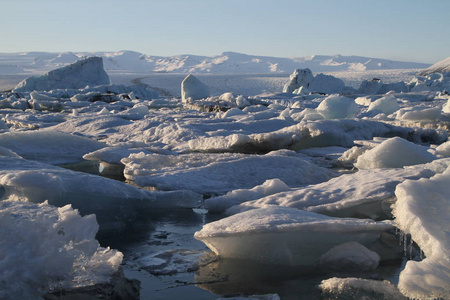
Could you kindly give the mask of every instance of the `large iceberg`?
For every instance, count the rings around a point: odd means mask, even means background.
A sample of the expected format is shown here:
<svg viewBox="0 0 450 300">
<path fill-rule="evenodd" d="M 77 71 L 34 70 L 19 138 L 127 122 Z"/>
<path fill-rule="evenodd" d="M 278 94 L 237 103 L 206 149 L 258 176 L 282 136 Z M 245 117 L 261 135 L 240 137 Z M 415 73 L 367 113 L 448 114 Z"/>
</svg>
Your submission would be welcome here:
<svg viewBox="0 0 450 300">
<path fill-rule="evenodd" d="M 21 82 L 14 88 L 13 92 L 40 91 L 46 91 L 58 89 L 79 89 L 84 88 L 89 85 L 93 86 L 98 85 L 105 85 L 111 83 L 108 75 L 103 68 L 103 61 L 101 57 L 90 57 L 79 61 L 72 64 L 49 72 L 43 75 L 35 77 L 30 77 Z"/>
<path fill-rule="evenodd" d="M 256 261 L 267 264 L 296 265 L 314 265 L 321 256 L 337 245 L 352 241 L 356 241 L 364 245 L 369 245 L 377 240 L 381 232 L 394 228 L 390 222 L 377 222 L 366 219 L 334 218 L 314 213 L 283 207 L 272 206 L 242 213 L 204 225 L 202 229 L 195 233 L 194 237 L 202 241 L 215 253 L 225 258 L 244 259 Z"/>
</svg>

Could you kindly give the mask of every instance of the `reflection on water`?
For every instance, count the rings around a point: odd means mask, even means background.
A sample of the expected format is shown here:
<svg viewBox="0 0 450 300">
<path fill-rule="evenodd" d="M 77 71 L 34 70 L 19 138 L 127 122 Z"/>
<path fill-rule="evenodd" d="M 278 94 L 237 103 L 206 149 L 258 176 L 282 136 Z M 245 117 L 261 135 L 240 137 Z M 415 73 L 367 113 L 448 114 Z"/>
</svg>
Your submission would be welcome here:
<svg viewBox="0 0 450 300">
<path fill-rule="evenodd" d="M 329 271 L 312 267 L 292 267 L 267 265 L 232 259 L 221 259 L 213 254 L 204 244 L 193 238 L 194 232 L 200 230 L 203 225 L 221 218 L 224 216 L 206 214 L 201 211 L 195 211 L 188 209 L 175 209 L 171 210 L 155 210 L 148 212 L 146 220 L 142 219 L 129 230 L 120 234 L 98 237 L 101 243 L 120 250 L 125 254 L 124 263 L 124 270 L 127 277 L 141 280 L 141 299 L 215 299 L 225 296 L 264 294 L 277 294 L 283 299 L 322 299 L 317 286 L 322 280 L 334 277 L 354 277 L 374 279 L 393 279 L 398 273 L 401 262 L 397 260 L 380 265 L 374 272 L 363 272 L 355 271 L 341 272 Z"/>
</svg>

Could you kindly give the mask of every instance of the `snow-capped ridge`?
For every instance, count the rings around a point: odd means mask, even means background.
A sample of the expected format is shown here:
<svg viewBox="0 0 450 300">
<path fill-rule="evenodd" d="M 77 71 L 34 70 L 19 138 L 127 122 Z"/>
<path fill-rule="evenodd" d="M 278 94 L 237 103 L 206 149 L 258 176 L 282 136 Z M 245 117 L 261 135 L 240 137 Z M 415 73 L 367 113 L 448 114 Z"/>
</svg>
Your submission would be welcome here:
<svg viewBox="0 0 450 300">
<path fill-rule="evenodd" d="M 74 53 L 68 52 L 60 53 L 38 52 L 16 53 L 1 53 L 7 57 L 10 62 L 12 58 L 23 64 L 15 63 L 31 72 L 36 72 L 40 70 L 47 71 L 60 67 L 65 63 L 72 63 L 75 58 L 98 56 L 103 57 L 105 70 L 109 72 L 146 73 L 181 73 L 244 74 L 283 73 L 291 73 L 292 70 L 309 68 L 314 72 L 352 71 L 394 69 L 423 69 L 429 67 L 429 64 L 395 61 L 384 59 L 355 56 L 333 55 L 316 55 L 305 57 L 288 58 L 253 55 L 230 51 L 227 51 L 215 56 L 203 56 L 188 54 L 169 56 L 153 56 L 130 50 L 123 50 L 114 52 L 84 52 Z"/>
</svg>

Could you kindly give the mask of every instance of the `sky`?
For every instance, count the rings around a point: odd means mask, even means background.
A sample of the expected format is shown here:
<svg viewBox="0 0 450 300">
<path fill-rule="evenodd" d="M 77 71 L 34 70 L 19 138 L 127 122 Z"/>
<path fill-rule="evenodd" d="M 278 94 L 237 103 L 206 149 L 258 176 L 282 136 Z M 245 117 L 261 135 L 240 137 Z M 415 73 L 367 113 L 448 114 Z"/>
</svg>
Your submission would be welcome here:
<svg viewBox="0 0 450 300">
<path fill-rule="evenodd" d="M 450 56 L 450 27 L 449 23 L 450 1 L 446 0 L 122 0 L 0 0 L 0 52 L 25 52 L 36 51 L 59 52 L 86 52 L 132 50 L 150 55 L 167 56 L 186 54 L 213 56 L 229 51 L 254 55 L 284 57 L 299 57 L 315 55 L 354 55 L 414 62 L 435 63 Z"/>
</svg>

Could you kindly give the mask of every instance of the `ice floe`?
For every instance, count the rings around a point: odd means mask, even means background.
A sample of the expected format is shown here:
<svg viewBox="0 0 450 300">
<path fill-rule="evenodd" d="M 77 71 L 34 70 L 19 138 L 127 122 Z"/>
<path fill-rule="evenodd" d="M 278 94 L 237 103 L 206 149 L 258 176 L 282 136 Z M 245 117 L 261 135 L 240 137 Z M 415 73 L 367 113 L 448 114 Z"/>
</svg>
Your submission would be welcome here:
<svg viewBox="0 0 450 300">
<path fill-rule="evenodd" d="M 394 228 L 391 222 L 376 222 L 372 220 L 356 219 L 334 218 L 318 214 L 285 207 L 271 206 L 266 208 L 256 209 L 234 215 L 224 219 L 204 225 L 201 231 L 196 232 L 194 237 L 202 241 L 213 251 L 222 257 L 229 258 L 255 260 L 262 263 L 292 265 L 310 265 L 316 263 L 321 256 L 337 245 L 352 241 L 356 241 L 362 244 L 369 244 L 377 240 L 381 232 Z"/>
<path fill-rule="evenodd" d="M 305 160 L 301 155 L 289 150 L 277 150 L 264 155 L 250 155 L 234 153 L 217 153 L 213 154 L 203 153 L 195 153 L 176 155 L 146 154 L 142 153 L 132 154 L 127 158 L 120 160 L 125 166 L 124 174 L 127 179 L 132 180 L 141 187 L 152 186 L 162 190 L 189 189 L 204 194 L 222 194 L 235 189 L 248 189 L 260 184 L 269 179 L 278 178 L 290 186 L 297 186 L 325 181 L 336 175 L 333 171 L 319 167 Z"/>
</svg>

